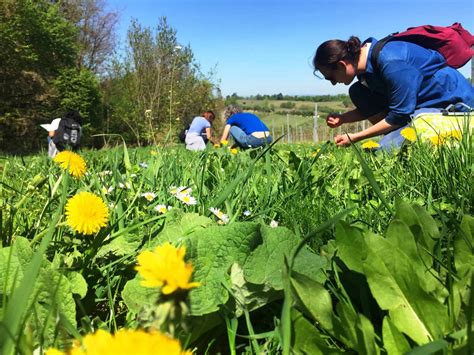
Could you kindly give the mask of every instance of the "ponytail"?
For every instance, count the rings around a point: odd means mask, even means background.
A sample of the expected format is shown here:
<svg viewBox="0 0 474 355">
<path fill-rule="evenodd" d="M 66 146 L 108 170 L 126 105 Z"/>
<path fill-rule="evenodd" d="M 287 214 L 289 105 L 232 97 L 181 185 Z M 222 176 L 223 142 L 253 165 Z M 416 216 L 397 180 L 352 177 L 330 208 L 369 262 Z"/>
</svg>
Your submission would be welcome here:
<svg viewBox="0 0 474 355">
<path fill-rule="evenodd" d="M 361 42 L 359 38 L 355 36 L 351 36 L 347 41 L 337 40 L 329 40 L 320 45 L 317 49 L 313 59 L 314 72 L 316 72 L 319 67 L 326 67 L 333 68 L 341 60 L 347 60 L 357 64 L 360 55 L 361 47 Z"/>
</svg>

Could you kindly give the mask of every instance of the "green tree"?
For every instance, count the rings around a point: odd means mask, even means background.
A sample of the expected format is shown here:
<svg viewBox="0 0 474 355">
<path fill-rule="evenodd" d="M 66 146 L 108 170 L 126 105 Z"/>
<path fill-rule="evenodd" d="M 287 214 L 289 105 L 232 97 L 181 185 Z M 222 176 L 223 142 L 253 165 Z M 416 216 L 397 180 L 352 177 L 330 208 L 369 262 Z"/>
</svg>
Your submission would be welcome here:
<svg viewBox="0 0 474 355">
<path fill-rule="evenodd" d="M 0 150 L 16 150 L 31 149 L 39 146 L 41 134 L 38 124 L 51 119 L 51 82 L 63 69 L 73 66 L 76 58 L 76 37 L 77 33 L 75 27 L 61 16 L 57 6 L 46 0 L 17 0 L 0 2 L 0 64 L 0 112 Z"/>
<path fill-rule="evenodd" d="M 156 29 L 141 26 L 137 21 L 133 21 L 128 32 L 128 49 L 124 59 L 115 63 L 114 68 L 108 81 L 107 104 L 108 108 L 107 127 L 116 129 L 125 128 L 128 134 L 133 135 L 133 142 L 139 144 L 155 144 L 183 126 L 181 121 L 192 117 L 206 109 L 212 109 L 214 105 L 214 98 L 212 94 L 215 87 L 212 77 L 212 73 L 206 76 L 202 74 L 190 47 L 182 47 L 178 42 L 175 29 L 168 25 L 166 18 L 161 18 Z"/>
<path fill-rule="evenodd" d="M 84 144 L 91 142 L 90 137 L 94 132 L 102 127 L 102 97 L 99 82 L 96 76 L 89 69 L 77 69 L 73 68 L 64 70 L 61 73 L 54 81 L 54 91 L 56 98 L 57 115 L 61 115 L 65 110 L 72 109 L 78 110 L 84 119 L 83 126 L 83 136 L 86 139 L 81 142 Z"/>
</svg>

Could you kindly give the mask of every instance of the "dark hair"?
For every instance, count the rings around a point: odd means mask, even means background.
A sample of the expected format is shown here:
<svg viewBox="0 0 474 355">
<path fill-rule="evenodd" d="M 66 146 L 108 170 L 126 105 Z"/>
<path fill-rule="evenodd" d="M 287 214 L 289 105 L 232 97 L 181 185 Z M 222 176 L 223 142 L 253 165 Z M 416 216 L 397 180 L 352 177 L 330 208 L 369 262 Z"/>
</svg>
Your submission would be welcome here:
<svg viewBox="0 0 474 355">
<path fill-rule="evenodd" d="M 83 121 L 82 117 L 78 111 L 73 109 L 69 109 L 63 116 L 63 118 L 67 119 L 71 119 L 75 121 L 80 125 L 82 125 Z"/>
<path fill-rule="evenodd" d="M 210 115 L 210 119 L 213 120 L 215 119 L 215 113 L 211 110 L 206 111 L 204 112 L 207 113 Z"/>
<path fill-rule="evenodd" d="M 238 113 L 242 112 L 242 108 L 236 105 L 230 105 L 226 107 L 224 111 L 224 117 L 226 120 L 231 116 L 237 113 Z"/>
<path fill-rule="evenodd" d="M 325 67 L 333 69 L 335 68 L 337 63 L 341 60 L 348 60 L 354 63 L 358 62 L 361 48 L 361 42 L 359 38 L 355 36 L 351 36 L 347 41 L 337 40 L 329 40 L 320 45 L 317 49 L 313 59 L 314 74 L 318 69 L 320 67 Z"/>
</svg>

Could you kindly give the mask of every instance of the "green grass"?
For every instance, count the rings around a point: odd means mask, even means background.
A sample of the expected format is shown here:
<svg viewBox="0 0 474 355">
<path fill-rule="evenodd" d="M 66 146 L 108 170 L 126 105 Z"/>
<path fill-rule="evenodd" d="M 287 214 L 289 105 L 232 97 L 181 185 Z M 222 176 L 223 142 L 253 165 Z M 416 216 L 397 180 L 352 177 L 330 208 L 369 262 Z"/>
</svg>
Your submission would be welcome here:
<svg viewBox="0 0 474 355">
<path fill-rule="evenodd" d="M 241 151 L 235 156 L 226 148 L 210 149 L 196 154 L 181 147 L 153 147 L 130 149 L 124 145 L 106 150 L 81 152 L 88 164 L 88 175 L 79 180 L 68 177 L 43 154 L 23 158 L 11 157 L 2 160 L 0 172 L 0 270 L 9 272 L 0 274 L 0 346 L 7 353 L 14 349 L 26 354 L 40 346 L 66 345 L 71 337 L 77 337 L 97 328 L 113 329 L 138 326 L 139 318 L 127 309 L 122 298 L 123 286 L 136 275 L 134 268 L 137 251 L 143 244 L 160 236 L 167 220 L 153 209 L 158 204 L 168 205 L 189 215 L 208 217 L 216 221 L 209 208 L 219 208 L 230 217 L 230 226 L 250 222 L 268 226 L 272 220 L 308 242 L 303 245 L 317 252 L 327 250 L 334 238 L 333 221 L 343 218 L 349 223 L 363 226 L 373 232 L 383 234 L 393 217 L 394 203 L 397 198 L 424 206 L 430 214 L 442 222 L 443 230 L 455 230 L 465 214 L 473 214 L 474 189 L 472 181 L 473 151 L 471 136 L 465 136 L 459 145 L 435 147 L 420 142 L 405 146 L 398 155 L 373 154 L 353 148 L 341 149 L 331 144 L 321 145 L 305 144 L 279 145 L 266 150 Z M 255 322 L 252 311 L 235 321 L 235 315 L 227 315 L 227 336 L 215 330 L 199 336 L 192 344 L 207 344 L 236 353 L 250 353 L 269 347 L 273 353 L 283 350 L 289 352 L 291 336 L 289 332 L 291 303 L 288 285 L 284 285 L 287 300 L 265 304 L 258 314 L 260 318 Z M 65 317 L 53 305 L 48 311 L 51 318 L 57 320 L 52 331 L 39 328 L 35 321 L 39 307 L 31 308 L 35 297 L 44 297 L 38 287 L 44 284 L 46 267 L 52 272 L 68 275 L 73 272 L 83 276 L 87 291 L 75 284 L 75 292 L 85 292 L 82 298 L 70 295 L 76 316 Z M 88 237 L 76 234 L 66 224 L 63 207 L 66 201 L 79 191 L 89 191 L 99 195 L 110 208 L 110 222 L 96 236 Z M 190 186 L 197 201 L 196 205 L 186 206 L 168 192 L 171 186 Z M 29 258 L 9 248 L 19 240 L 30 245 L 34 257 Z M 107 252 L 111 240 L 123 242 L 118 252 Z M 263 116 L 264 120 L 286 124 L 286 115 L 275 117 Z M 156 198 L 150 203 L 141 196 L 143 192 L 155 192 Z M 7 275 L 19 278 L 17 286 L 3 278 Z M 49 289 L 66 294 L 65 289 L 50 285 Z M 293 121 L 305 126 L 305 118 L 295 117 Z M 18 263 L 22 265 L 16 275 L 12 270 Z M 22 297 L 11 297 L 13 292 L 22 292 Z M 104 188 L 114 187 L 110 193 L 103 192 Z M 9 260 L 19 260 L 11 268 Z M 76 325 L 68 319 L 80 320 Z M 129 189 L 119 186 L 129 184 Z"/>
<path fill-rule="evenodd" d="M 255 100 L 241 99 L 243 100 L 238 100 L 238 104 L 242 106 L 244 110 L 249 107 L 253 107 L 257 105 L 265 107 L 271 107 L 276 110 L 290 111 L 287 109 L 281 108 L 281 104 L 289 102 L 294 103 L 296 109 L 314 110 L 315 106 L 315 102 L 303 101 L 296 101 L 274 100 Z M 319 110 L 322 108 L 328 108 L 335 111 L 346 111 L 348 108 L 340 101 L 325 101 L 317 103 Z"/>
</svg>

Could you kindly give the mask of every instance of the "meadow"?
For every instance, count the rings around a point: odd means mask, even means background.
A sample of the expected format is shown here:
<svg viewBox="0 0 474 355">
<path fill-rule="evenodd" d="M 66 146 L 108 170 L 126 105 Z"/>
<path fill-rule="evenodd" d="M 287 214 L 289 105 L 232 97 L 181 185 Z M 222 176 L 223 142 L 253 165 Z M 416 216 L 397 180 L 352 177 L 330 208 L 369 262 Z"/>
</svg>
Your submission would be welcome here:
<svg viewBox="0 0 474 355">
<path fill-rule="evenodd" d="M 165 354 L 319 354 L 354 352 L 369 354 L 428 353 L 440 352 L 472 353 L 474 295 L 472 291 L 474 257 L 472 251 L 474 227 L 473 140 L 469 133 L 450 141 L 406 143 L 400 151 L 391 154 L 375 153 L 358 144 L 342 150 L 331 143 L 276 145 L 253 151 L 235 151 L 224 145 L 193 154 L 180 146 L 131 148 L 124 144 L 105 150 L 62 154 L 52 161 L 45 155 L 0 158 L 0 353 L 5 354 L 78 354 L 152 351 Z"/>
</svg>

